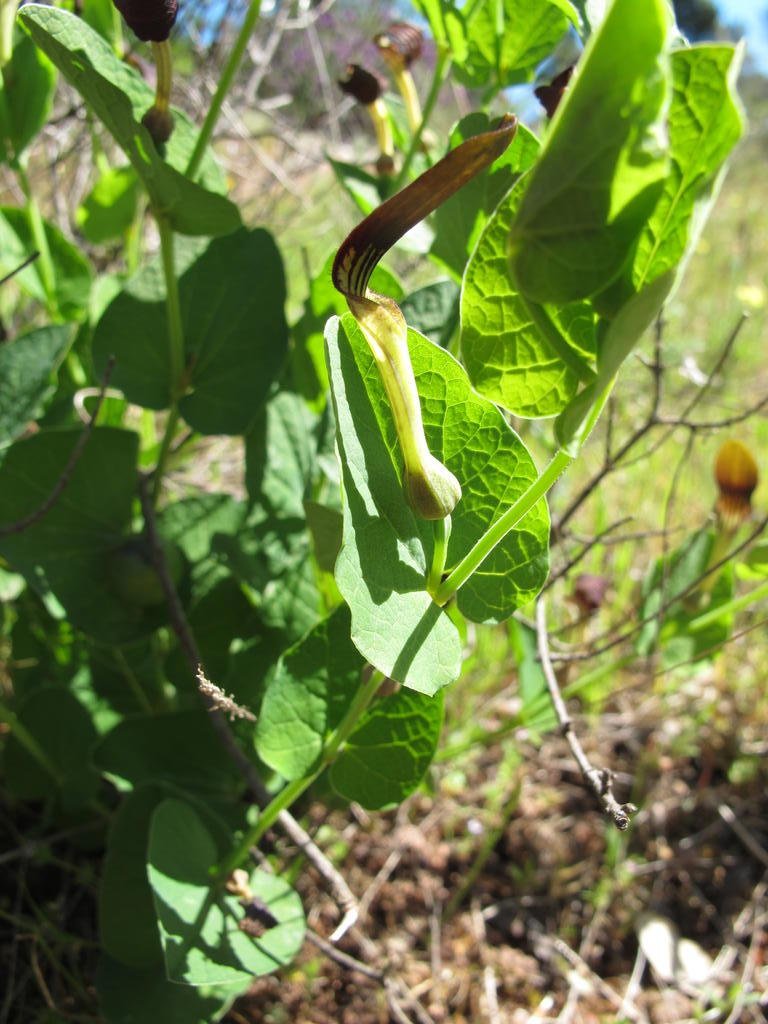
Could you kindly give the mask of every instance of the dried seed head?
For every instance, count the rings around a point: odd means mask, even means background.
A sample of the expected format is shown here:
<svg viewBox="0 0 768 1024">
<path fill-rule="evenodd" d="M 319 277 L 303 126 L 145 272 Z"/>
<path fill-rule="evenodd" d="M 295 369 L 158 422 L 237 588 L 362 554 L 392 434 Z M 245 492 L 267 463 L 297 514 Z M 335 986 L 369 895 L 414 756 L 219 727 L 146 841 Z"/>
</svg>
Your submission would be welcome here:
<svg viewBox="0 0 768 1024">
<path fill-rule="evenodd" d="M 545 109 L 547 116 L 551 119 L 554 115 L 562 99 L 574 71 L 574 67 L 570 66 L 558 74 L 550 83 L 541 85 L 534 89 L 534 94 Z"/>
<path fill-rule="evenodd" d="M 383 90 L 383 84 L 379 77 L 356 64 L 349 64 L 347 68 L 343 79 L 338 80 L 338 84 L 344 93 L 350 95 L 363 105 L 369 106 L 382 96 Z"/>
<path fill-rule="evenodd" d="M 719 490 L 719 494 L 716 504 L 716 512 L 723 528 L 731 530 L 735 529 L 751 515 L 751 497 L 758 484 L 758 468 L 754 458 L 748 448 L 738 440 L 730 439 L 723 444 L 718 453 L 715 463 L 715 477 Z"/>
<path fill-rule="evenodd" d="M 168 39 L 171 30 L 176 20 L 178 9 L 178 0 L 114 0 L 115 5 L 129 26 L 140 40 L 147 42 L 162 42 Z"/>
<path fill-rule="evenodd" d="M 421 56 L 424 38 L 422 32 L 415 26 L 406 22 L 397 22 L 390 25 L 386 31 L 374 36 L 374 42 L 384 59 L 392 70 L 401 70 L 408 67 Z"/>
</svg>

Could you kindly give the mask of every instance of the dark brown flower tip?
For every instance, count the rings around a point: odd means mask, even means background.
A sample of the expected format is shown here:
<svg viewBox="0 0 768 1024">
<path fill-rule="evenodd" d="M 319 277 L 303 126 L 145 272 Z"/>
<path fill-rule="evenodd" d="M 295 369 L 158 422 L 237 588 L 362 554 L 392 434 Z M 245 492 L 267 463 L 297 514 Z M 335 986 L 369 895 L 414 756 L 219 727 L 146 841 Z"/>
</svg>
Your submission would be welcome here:
<svg viewBox="0 0 768 1024">
<path fill-rule="evenodd" d="M 741 441 L 730 439 L 723 444 L 717 455 L 715 463 L 715 479 L 719 489 L 719 495 L 716 505 L 716 510 L 722 525 L 727 529 L 735 529 L 751 515 L 751 497 L 757 486 L 759 477 L 757 464 L 749 449 Z"/>
<path fill-rule="evenodd" d="M 376 172 L 381 176 L 391 177 L 395 171 L 395 162 L 393 156 L 388 153 L 381 153 L 377 159 L 376 164 Z"/>
<path fill-rule="evenodd" d="M 178 12 L 178 0 L 112 0 L 128 25 L 140 40 L 147 42 L 163 42 L 168 39 L 171 30 L 176 20 Z"/>
<path fill-rule="evenodd" d="M 602 605 L 610 584 L 606 577 L 594 574 L 580 574 L 575 581 L 570 600 L 577 606 L 582 615 L 590 616 L 596 613 Z"/>
<path fill-rule="evenodd" d="M 494 128 L 466 140 L 407 186 L 379 206 L 352 230 L 337 252 L 332 271 L 333 284 L 343 295 L 365 296 L 369 279 L 378 262 L 402 236 L 496 160 L 510 145 L 515 135 L 518 121 L 515 115 L 505 114 Z"/>
<path fill-rule="evenodd" d="M 343 79 L 338 80 L 338 84 L 342 91 L 354 98 L 363 105 L 368 106 L 374 103 L 383 94 L 383 85 L 379 77 L 356 64 L 349 64 L 347 68 Z"/>
<path fill-rule="evenodd" d="M 548 84 L 542 85 L 534 89 L 534 94 L 545 109 L 547 116 L 551 119 L 554 115 L 561 101 L 572 76 L 575 67 L 571 66 L 561 72 Z"/>
<path fill-rule="evenodd" d="M 157 147 L 161 147 L 168 141 L 173 131 L 173 117 L 170 111 L 153 106 L 145 114 L 142 119 L 142 123 L 147 129 L 153 141 Z"/>
<path fill-rule="evenodd" d="M 374 37 L 374 42 L 385 60 L 393 69 L 409 68 L 411 64 L 421 56 L 424 40 L 423 33 L 415 26 L 406 22 L 397 22 L 392 24 L 383 32 Z"/>
</svg>

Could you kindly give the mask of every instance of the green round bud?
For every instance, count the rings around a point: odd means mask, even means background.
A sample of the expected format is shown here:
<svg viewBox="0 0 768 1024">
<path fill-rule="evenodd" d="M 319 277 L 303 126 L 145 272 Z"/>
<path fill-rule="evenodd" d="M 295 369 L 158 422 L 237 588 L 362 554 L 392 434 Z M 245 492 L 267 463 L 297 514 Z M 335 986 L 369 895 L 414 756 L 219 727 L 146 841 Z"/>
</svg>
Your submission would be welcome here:
<svg viewBox="0 0 768 1024">
<path fill-rule="evenodd" d="M 107 573 L 112 588 L 119 598 L 130 605 L 146 608 L 151 608 L 163 604 L 166 599 L 160 577 L 153 563 L 151 546 L 145 537 L 139 535 L 129 538 L 108 556 Z M 170 578 L 174 585 L 178 585 L 184 573 L 185 559 L 182 551 L 174 542 L 162 541 L 162 547 Z"/>
</svg>

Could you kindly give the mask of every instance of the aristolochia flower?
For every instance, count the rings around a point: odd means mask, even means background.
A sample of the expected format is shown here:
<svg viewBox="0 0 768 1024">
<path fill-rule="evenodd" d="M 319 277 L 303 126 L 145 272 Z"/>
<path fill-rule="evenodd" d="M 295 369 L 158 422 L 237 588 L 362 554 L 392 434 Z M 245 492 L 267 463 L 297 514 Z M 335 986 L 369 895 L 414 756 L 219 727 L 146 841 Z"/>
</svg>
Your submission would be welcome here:
<svg viewBox="0 0 768 1024">
<path fill-rule="evenodd" d="M 457 479 L 429 450 L 424 431 L 418 392 L 408 349 L 406 320 L 394 300 L 369 290 L 368 282 L 379 260 L 405 233 L 501 155 L 514 137 L 518 119 L 508 114 L 495 129 L 474 137 L 461 144 L 404 189 L 383 203 L 353 230 L 341 246 L 335 258 L 332 274 L 334 285 L 344 296 L 368 343 L 379 370 L 389 401 L 404 463 L 403 485 L 407 503 L 424 519 L 443 519 L 449 515 L 461 497 L 461 488 Z"/>
<path fill-rule="evenodd" d="M 423 44 L 423 35 L 419 29 L 409 23 L 398 22 L 390 25 L 386 31 L 374 37 L 374 42 L 391 71 L 404 102 L 407 118 L 411 131 L 415 132 L 421 124 L 422 114 L 420 102 L 410 70 L 411 65 L 421 55 Z"/>
<path fill-rule="evenodd" d="M 339 80 L 338 84 L 342 91 L 351 96 L 364 106 L 368 112 L 372 122 L 380 151 L 379 164 L 380 173 L 391 173 L 394 169 L 394 145 L 390 118 L 382 97 L 383 87 L 379 77 L 356 64 L 349 64 L 346 69 L 345 77 Z"/>
<path fill-rule="evenodd" d="M 171 29 L 175 22 L 178 11 L 178 0 L 114 0 L 115 5 L 129 26 L 140 40 L 147 42 L 162 42 L 168 39 Z"/>
<path fill-rule="evenodd" d="M 725 442 L 719 450 L 715 464 L 715 477 L 719 490 L 719 494 L 716 504 L 716 511 L 722 527 L 727 530 L 734 530 L 751 515 L 751 497 L 758 484 L 758 468 L 755 460 L 748 448 L 740 441 L 732 439 Z"/>
</svg>

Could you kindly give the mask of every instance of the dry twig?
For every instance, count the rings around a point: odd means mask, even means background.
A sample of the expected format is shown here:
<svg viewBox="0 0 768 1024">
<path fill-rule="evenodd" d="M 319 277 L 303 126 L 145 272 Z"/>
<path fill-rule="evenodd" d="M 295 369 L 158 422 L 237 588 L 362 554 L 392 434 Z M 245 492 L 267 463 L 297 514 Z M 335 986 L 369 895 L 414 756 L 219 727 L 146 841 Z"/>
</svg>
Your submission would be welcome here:
<svg viewBox="0 0 768 1024">
<path fill-rule="evenodd" d="M 541 597 L 536 604 L 536 621 L 539 656 L 556 716 L 560 725 L 561 733 L 566 739 L 585 780 L 592 788 L 606 813 L 610 816 L 618 829 L 623 831 L 628 827 L 631 815 L 636 809 L 630 804 L 619 804 L 613 793 L 613 775 L 610 770 L 595 768 L 589 760 L 574 730 L 573 723 L 560 690 L 552 665 L 548 642 L 545 601 Z"/>
</svg>

